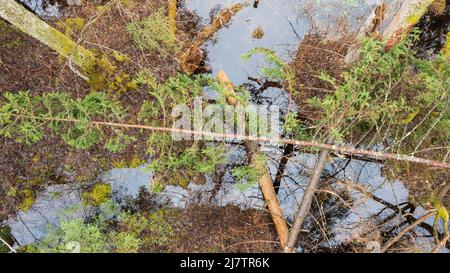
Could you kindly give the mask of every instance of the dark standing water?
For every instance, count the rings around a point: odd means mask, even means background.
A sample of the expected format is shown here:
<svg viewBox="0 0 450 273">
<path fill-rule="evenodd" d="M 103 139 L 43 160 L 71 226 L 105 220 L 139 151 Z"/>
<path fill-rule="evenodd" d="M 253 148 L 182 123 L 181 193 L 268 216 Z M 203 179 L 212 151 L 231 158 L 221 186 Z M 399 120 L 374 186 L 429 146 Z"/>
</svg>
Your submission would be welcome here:
<svg viewBox="0 0 450 273">
<path fill-rule="evenodd" d="M 31 10 L 41 17 L 45 18 L 48 17 L 57 17 L 61 15 L 60 10 L 60 9 L 64 3 L 65 5 L 66 1 L 65 0 L 61 1 L 49 0 L 20 0 L 24 6 Z"/>
<path fill-rule="evenodd" d="M 220 70 L 224 70 L 236 86 L 247 82 L 249 77 L 258 77 L 257 69 L 265 64 L 263 57 L 256 56 L 250 61 L 241 60 L 241 55 L 256 47 L 263 47 L 275 50 L 284 60 L 289 61 L 303 37 L 311 31 L 312 23 L 317 30 L 328 31 L 336 31 L 335 22 L 345 18 L 351 24 L 353 29 L 357 27 L 368 12 L 371 6 L 377 0 L 349 1 L 326 0 L 318 1 L 279 0 L 275 1 L 260 1 L 257 9 L 250 6 L 241 11 L 233 17 L 232 24 L 218 32 L 216 38 L 207 44 L 208 62 L 212 67 L 214 75 Z M 185 2 L 187 8 L 194 11 L 202 18 L 204 24 L 209 24 L 211 13 L 215 13 L 219 10 L 241 2 L 237 0 L 190 0 Z M 264 36 L 260 39 L 252 38 L 252 32 L 259 27 L 264 31 Z"/>
</svg>

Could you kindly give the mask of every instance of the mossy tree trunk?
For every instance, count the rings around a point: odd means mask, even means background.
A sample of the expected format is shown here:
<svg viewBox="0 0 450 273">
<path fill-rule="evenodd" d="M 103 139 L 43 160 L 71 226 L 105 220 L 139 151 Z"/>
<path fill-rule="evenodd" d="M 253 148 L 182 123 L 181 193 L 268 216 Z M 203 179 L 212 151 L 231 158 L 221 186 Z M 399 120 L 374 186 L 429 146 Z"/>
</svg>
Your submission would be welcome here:
<svg viewBox="0 0 450 273">
<path fill-rule="evenodd" d="M 48 46 L 63 56 L 68 58 L 72 58 L 73 62 L 84 71 L 88 71 L 96 64 L 96 58 L 94 54 L 88 50 L 78 45 L 68 37 L 57 30 L 26 9 L 14 0 L 0 0 L 0 17 L 7 21 L 17 28 Z"/>
</svg>

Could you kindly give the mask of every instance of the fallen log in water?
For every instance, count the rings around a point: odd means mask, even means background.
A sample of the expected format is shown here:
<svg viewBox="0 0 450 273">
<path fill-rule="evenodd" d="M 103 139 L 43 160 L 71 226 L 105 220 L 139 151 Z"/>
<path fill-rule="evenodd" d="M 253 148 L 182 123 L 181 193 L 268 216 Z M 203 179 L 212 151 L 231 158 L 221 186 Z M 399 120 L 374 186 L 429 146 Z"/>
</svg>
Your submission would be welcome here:
<svg viewBox="0 0 450 273">
<path fill-rule="evenodd" d="M 214 34 L 224 26 L 229 23 L 234 15 L 245 7 L 245 5 L 238 3 L 229 8 L 222 10 L 209 26 L 203 28 L 197 37 L 184 51 L 180 56 L 181 66 L 184 72 L 189 75 L 193 73 L 197 69 L 203 58 L 203 54 L 201 48 L 205 42 L 209 40 Z"/>
<path fill-rule="evenodd" d="M 282 248 L 284 248 L 287 240 L 289 231 L 287 223 L 285 219 L 275 190 L 267 167 L 264 165 L 261 171 L 263 172 L 258 181 L 260 187 L 267 205 L 271 214 Z M 219 81 L 230 95 L 227 98 L 227 102 L 233 106 L 239 105 L 239 101 L 232 97 L 235 93 L 231 82 L 224 71 L 220 71 L 217 76 Z M 258 144 L 256 142 L 248 140 L 244 140 L 244 144 L 249 160 L 252 164 L 257 165 L 257 157 L 259 150 Z"/>
</svg>

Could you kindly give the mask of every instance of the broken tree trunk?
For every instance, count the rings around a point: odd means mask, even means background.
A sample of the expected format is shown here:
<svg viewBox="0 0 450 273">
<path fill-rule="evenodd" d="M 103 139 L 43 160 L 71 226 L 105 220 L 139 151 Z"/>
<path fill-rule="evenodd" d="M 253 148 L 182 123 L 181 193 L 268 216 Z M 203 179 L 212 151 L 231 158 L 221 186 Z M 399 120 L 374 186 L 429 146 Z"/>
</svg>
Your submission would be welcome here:
<svg viewBox="0 0 450 273">
<path fill-rule="evenodd" d="M 394 46 L 406 38 L 413 28 L 427 11 L 434 0 L 404 0 L 391 4 L 391 5 L 381 2 L 376 6 L 374 10 L 358 33 L 357 38 L 362 38 L 366 36 L 374 36 L 379 38 L 386 42 L 386 50 L 390 50 Z M 358 60 L 361 51 L 357 45 L 350 50 L 345 59 L 345 63 L 352 63 Z"/>
<path fill-rule="evenodd" d="M 7 21 L 17 28 L 48 46 L 63 56 L 70 59 L 84 71 L 88 71 L 96 64 L 96 58 L 94 54 L 88 50 L 78 45 L 68 37 L 43 21 L 35 15 L 13 0 L 0 0 L 0 17 Z"/>
<path fill-rule="evenodd" d="M 276 193 L 271 179 L 270 174 L 266 166 L 265 166 L 263 175 L 259 178 L 258 182 L 262 192 L 268 208 L 272 216 L 273 221 L 283 250 L 285 247 L 289 232 L 289 228 L 285 219 Z M 227 102 L 233 106 L 239 105 L 239 101 L 235 99 L 232 95 L 235 94 L 233 86 L 231 82 L 227 76 L 224 71 L 220 71 L 217 76 L 218 80 L 229 94 L 227 97 Z M 250 162 L 257 164 L 257 157 L 259 149 L 258 145 L 254 141 L 244 140 L 244 145 Z"/>
<path fill-rule="evenodd" d="M 197 69 L 203 58 L 203 54 L 201 48 L 203 44 L 207 41 L 219 30 L 228 23 L 229 23 L 233 16 L 240 11 L 246 6 L 244 4 L 238 3 L 229 8 L 224 9 L 220 13 L 213 21 L 210 25 L 202 29 L 197 37 L 184 51 L 180 56 L 181 64 L 182 68 L 185 73 L 189 75 L 193 73 Z"/>
<path fill-rule="evenodd" d="M 303 195 L 301 203 L 296 216 L 294 224 L 291 229 L 287 243 L 286 247 L 285 252 L 290 253 L 295 252 L 296 245 L 297 239 L 307 215 L 309 213 L 314 195 L 320 181 L 321 175 L 325 166 L 329 152 L 328 150 L 322 149 L 317 160 L 314 168 L 308 185 Z"/>
<path fill-rule="evenodd" d="M 429 7 L 435 0 L 406 0 L 402 2 L 402 3 L 398 11 L 396 11 L 388 25 L 384 29 L 381 33 L 381 37 L 386 43 L 387 50 L 389 50 L 395 45 L 404 39 L 410 33 L 413 28 L 427 11 Z M 391 13 L 395 12 L 391 8 Z"/>
</svg>

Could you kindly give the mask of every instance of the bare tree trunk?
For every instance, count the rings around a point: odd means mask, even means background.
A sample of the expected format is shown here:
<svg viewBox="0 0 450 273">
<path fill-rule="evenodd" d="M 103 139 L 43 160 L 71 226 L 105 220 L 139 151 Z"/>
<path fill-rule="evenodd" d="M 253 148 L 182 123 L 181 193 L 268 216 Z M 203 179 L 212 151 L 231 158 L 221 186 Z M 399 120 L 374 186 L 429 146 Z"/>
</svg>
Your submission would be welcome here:
<svg viewBox="0 0 450 273">
<path fill-rule="evenodd" d="M 314 168 L 308 185 L 303 195 L 301 203 L 296 216 L 294 224 L 291 229 L 287 243 L 286 247 L 285 252 L 290 253 L 294 252 L 295 250 L 297 239 L 307 215 L 309 213 L 314 195 L 320 181 L 321 175 L 326 163 L 329 151 L 325 149 L 322 149 L 316 162 L 315 168 Z"/>
<path fill-rule="evenodd" d="M 68 37 L 46 23 L 35 15 L 13 0 L 0 0 L 0 17 L 4 19 L 22 31 L 48 46 L 63 56 L 68 58 L 72 58 L 73 62 L 85 71 L 89 70 L 95 65 L 96 61 L 95 55 L 86 49 L 78 45 Z"/>
<path fill-rule="evenodd" d="M 362 38 L 366 36 L 375 36 L 383 39 L 386 43 L 386 49 L 389 50 L 398 43 L 404 39 L 427 11 L 429 7 L 435 0 L 403 0 L 403 1 L 389 5 L 380 1 L 371 16 L 368 17 L 367 21 L 360 30 L 356 38 Z M 358 46 L 354 46 L 348 53 L 345 59 L 345 63 L 351 63 L 358 60 L 360 53 Z"/>
<path fill-rule="evenodd" d="M 265 166 L 263 175 L 259 178 L 258 182 L 272 217 L 283 250 L 285 247 L 289 232 L 289 228 L 285 219 L 276 193 L 271 180 L 270 174 L 267 168 Z M 246 149 L 248 157 L 251 162 L 256 162 L 259 148 L 258 146 L 254 141 L 244 140 L 244 145 Z M 227 76 L 223 71 L 220 71 L 217 77 L 219 81 L 230 95 L 235 93 L 231 82 Z M 231 96 L 227 97 L 227 103 L 234 105 L 238 105 L 240 103 L 236 99 Z"/>
<path fill-rule="evenodd" d="M 401 5 L 399 9 L 395 13 L 392 17 L 392 19 L 385 29 L 381 32 L 382 39 L 386 41 L 388 50 L 405 38 L 409 34 L 413 28 L 427 11 L 429 7 L 435 0 L 405 0 Z M 391 13 L 393 12 L 391 9 Z"/>
<path fill-rule="evenodd" d="M 283 178 L 286 167 L 289 160 L 293 155 L 294 153 L 294 145 L 290 144 L 289 144 L 285 146 L 284 152 L 280 161 L 278 168 L 278 170 L 273 183 L 276 194 L 278 194 L 281 184 L 282 178 Z"/>
</svg>

